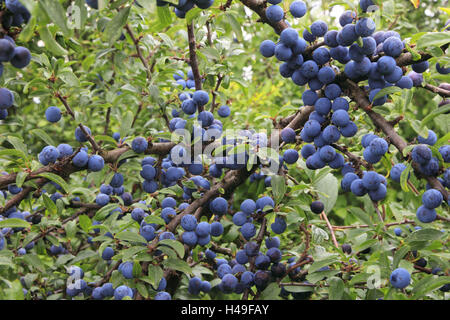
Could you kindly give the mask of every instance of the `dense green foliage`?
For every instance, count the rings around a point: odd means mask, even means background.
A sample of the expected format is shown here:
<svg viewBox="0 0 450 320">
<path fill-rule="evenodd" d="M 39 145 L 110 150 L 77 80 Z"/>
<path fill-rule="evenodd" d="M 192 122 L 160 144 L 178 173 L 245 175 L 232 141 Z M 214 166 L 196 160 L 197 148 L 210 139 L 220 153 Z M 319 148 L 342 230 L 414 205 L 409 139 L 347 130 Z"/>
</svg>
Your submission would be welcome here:
<svg viewBox="0 0 450 320">
<path fill-rule="evenodd" d="M 307 9 L 289 7 L 294 1 L 235 0 L 99 1 L 20 0 L 0 2 L 0 269 L 0 299 L 250 299 L 441 300 L 450 298 L 449 208 L 450 168 L 450 103 L 449 10 L 445 1 L 408 1 L 305 1 Z M 322 37 L 335 29 L 334 41 L 344 26 L 339 19 L 346 9 L 354 13 L 347 25 L 358 33 L 345 46 L 355 49 L 340 60 L 328 52 L 333 47 Z M 176 163 L 176 155 L 184 154 L 196 143 L 214 149 L 214 159 L 199 158 L 196 164 Z M 394 31 L 365 54 L 360 51 L 377 31 Z M 306 48 L 294 54 L 301 62 L 281 56 L 294 52 L 294 45 L 279 45 L 301 40 Z M 181 129 L 202 134 L 179 147 Z M 306 77 L 306 67 L 315 64 L 317 75 Z M 309 32 L 320 34 L 316 40 L 303 41 Z M 366 12 L 368 4 L 376 5 L 379 10 Z M 232 162 L 240 155 L 244 155 L 244 163 Z M 373 21 L 375 31 L 361 21 Z"/>
</svg>

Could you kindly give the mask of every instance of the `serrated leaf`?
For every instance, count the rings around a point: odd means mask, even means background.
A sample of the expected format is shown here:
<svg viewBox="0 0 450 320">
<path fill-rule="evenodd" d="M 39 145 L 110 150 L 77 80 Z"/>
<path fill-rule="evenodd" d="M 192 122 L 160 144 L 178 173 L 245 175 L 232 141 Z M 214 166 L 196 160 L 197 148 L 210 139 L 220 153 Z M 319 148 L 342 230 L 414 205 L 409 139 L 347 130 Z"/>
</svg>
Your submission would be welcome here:
<svg viewBox="0 0 450 320">
<path fill-rule="evenodd" d="M 313 273 L 322 268 L 323 267 L 328 266 L 339 261 L 339 256 L 336 254 L 332 254 L 332 255 L 320 260 L 315 261 L 308 270 L 308 273 Z"/>
<path fill-rule="evenodd" d="M 105 41 L 108 41 L 110 46 L 120 37 L 121 31 L 122 29 L 125 25 L 127 21 L 130 11 L 130 7 L 126 7 L 121 10 L 120 10 L 118 14 L 113 17 L 113 19 L 108 22 L 105 28 L 104 33 L 104 37 Z"/>
<path fill-rule="evenodd" d="M 63 188 L 65 192 L 69 192 L 69 186 L 64 179 L 57 175 L 49 172 L 45 172 L 38 175 L 39 176 L 43 177 L 56 183 Z"/>
<path fill-rule="evenodd" d="M 423 229 L 412 232 L 405 240 L 405 242 L 422 241 L 429 241 L 436 240 L 440 238 L 445 234 L 440 231 L 441 230 L 429 229 Z"/>
<path fill-rule="evenodd" d="M 423 126 L 422 125 L 420 121 L 416 119 L 410 119 L 409 122 L 411 126 L 416 133 L 421 136 L 427 136 L 428 134 L 428 128 Z"/>
<path fill-rule="evenodd" d="M 400 179 L 400 183 L 401 189 L 405 192 L 409 192 L 409 188 L 407 183 L 409 178 L 412 167 L 411 163 L 408 163 L 405 169 L 401 174 Z"/>
<path fill-rule="evenodd" d="M 53 37 L 53 36 L 46 26 L 42 27 L 42 26 L 38 28 L 38 31 L 42 41 L 45 43 L 45 48 L 49 50 L 52 53 L 57 56 L 61 56 L 69 54 L 68 53 L 68 51 L 59 44 Z"/>
<path fill-rule="evenodd" d="M 450 104 L 448 104 L 434 110 L 430 113 L 423 119 L 422 118 L 421 125 L 423 126 L 439 115 L 448 113 L 450 110 Z"/>
<path fill-rule="evenodd" d="M 392 268 L 393 270 L 397 268 L 401 259 L 410 251 L 410 247 L 407 245 L 401 247 L 397 250 L 396 251 L 394 255 L 393 264 Z"/>
<path fill-rule="evenodd" d="M 20 188 L 23 184 L 25 180 L 29 173 L 24 171 L 19 171 L 16 177 L 16 186 Z"/>
<path fill-rule="evenodd" d="M 439 276 L 441 277 L 433 278 L 429 277 L 423 283 L 423 285 L 419 286 L 415 286 L 413 290 L 414 296 L 413 294 L 412 300 L 416 300 L 420 298 L 434 290 L 439 288 L 446 284 L 450 283 L 450 276 Z"/>
<path fill-rule="evenodd" d="M 163 276 L 163 271 L 159 266 L 153 265 L 149 265 L 148 268 L 148 276 L 147 278 L 152 286 L 152 287 L 156 289 L 158 287 L 159 283 Z"/>
<path fill-rule="evenodd" d="M 46 194 L 42 194 L 43 200 L 46 208 L 50 215 L 55 215 L 57 212 L 57 208 L 55 204 Z"/>
<path fill-rule="evenodd" d="M 282 200 L 285 194 L 287 188 L 284 177 L 279 175 L 274 175 L 276 176 L 272 176 L 271 182 L 272 190 L 275 200 L 277 204 Z"/>
<path fill-rule="evenodd" d="M 61 4 L 58 0 L 41 0 L 40 3 L 46 12 L 49 18 L 58 26 L 65 36 L 69 37 L 71 34 L 71 32 L 67 25 L 67 23 L 66 12 Z"/>
<path fill-rule="evenodd" d="M 371 227 L 373 227 L 373 224 L 371 220 L 369 215 L 360 208 L 356 207 L 353 207 L 349 209 L 349 212 L 359 219 L 359 220 L 363 222 Z"/>
<path fill-rule="evenodd" d="M 260 297 L 258 297 L 262 300 L 279 300 L 280 298 L 279 296 L 281 289 L 279 286 L 277 282 L 272 282 L 262 291 Z"/>
<path fill-rule="evenodd" d="M 341 300 L 344 293 L 344 290 L 345 286 L 343 280 L 337 277 L 333 277 L 328 280 L 329 286 L 330 284 L 329 291 L 329 300 Z"/>
<path fill-rule="evenodd" d="M 112 203 L 111 203 L 99 209 L 96 213 L 94 218 L 96 221 L 100 221 L 104 220 L 109 213 L 115 209 L 118 208 L 118 204 Z"/>
<path fill-rule="evenodd" d="M 372 101 L 373 101 L 386 95 L 392 94 L 393 93 L 402 91 L 402 89 L 398 87 L 394 86 L 390 87 L 387 87 L 380 90 L 375 96 Z"/>
<path fill-rule="evenodd" d="M 80 215 L 78 219 L 79 219 L 79 224 L 82 229 L 87 233 L 89 232 L 91 225 L 92 227 L 92 222 L 90 218 L 86 215 Z"/>
<path fill-rule="evenodd" d="M 167 268 L 169 268 L 175 270 L 180 271 L 186 274 L 192 274 L 192 270 L 188 263 L 180 259 L 169 257 L 168 259 L 164 260 L 163 265 Z"/>
<path fill-rule="evenodd" d="M 326 213 L 330 212 L 333 208 L 336 202 L 338 194 L 338 180 L 333 174 L 329 173 L 323 178 L 313 183 L 315 189 L 319 191 L 319 199 L 323 202 L 324 206 L 324 210 Z"/>
<path fill-rule="evenodd" d="M 134 116 L 132 112 L 129 109 L 125 114 L 120 120 L 121 125 L 119 130 L 120 136 L 121 137 L 125 137 L 129 134 L 132 124 Z"/>
<path fill-rule="evenodd" d="M 116 238 L 120 240 L 131 242 L 135 242 L 146 243 L 148 242 L 142 236 L 135 232 L 127 231 L 123 231 L 121 232 L 116 234 L 115 237 Z"/>
<path fill-rule="evenodd" d="M 54 146 L 56 145 L 55 141 L 44 131 L 40 129 L 34 129 L 30 131 L 30 132 L 37 137 L 43 140 L 47 145 Z"/>
<path fill-rule="evenodd" d="M 0 221 L 0 228 L 29 228 L 30 226 L 30 225 L 27 221 L 17 218 L 11 218 L 9 219 L 8 219 Z"/>
<path fill-rule="evenodd" d="M 158 246 L 165 245 L 170 247 L 175 250 L 175 251 L 180 258 L 183 258 L 185 253 L 184 245 L 180 242 L 172 239 L 164 239 L 158 242 Z"/>
<path fill-rule="evenodd" d="M 440 47 L 441 46 L 445 44 L 450 43 L 448 32 L 429 32 L 420 37 L 417 41 L 417 48 L 424 48 L 436 46 Z"/>
</svg>

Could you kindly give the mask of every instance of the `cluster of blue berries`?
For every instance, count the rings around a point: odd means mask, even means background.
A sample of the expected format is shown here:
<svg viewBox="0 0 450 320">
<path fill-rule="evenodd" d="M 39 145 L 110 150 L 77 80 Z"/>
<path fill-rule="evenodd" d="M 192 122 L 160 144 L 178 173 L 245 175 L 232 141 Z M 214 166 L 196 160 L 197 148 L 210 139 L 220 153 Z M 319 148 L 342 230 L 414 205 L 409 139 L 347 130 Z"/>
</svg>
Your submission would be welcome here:
<svg viewBox="0 0 450 320">
<path fill-rule="evenodd" d="M 374 171 L 364 171 L 361 179 L 356 173 L 352 172 L 347 172 L 344 176 L 341 182 L 341 186 L 343 190 L 347 192 L 350 191 L 356 196 L 361 197 L 367 193 L 372 201 L 380 201 L 384 199 L 387 193 L 387 187 L 386 189 L 387 182 L 384 176 Z"/>
<path fill-rule="evenodd" d="M 2 21 L 1 21 L 3 28 L 8 29 L 12 26 L 16 27 L 20 27 L 23 23 L 27 23 L 31 17 L 31 15 L 27 8 L 18 0 L 5 0 L 5 4 L 7 9 L 2 16 Z"/>
<path fill-rule="evenodd" d="M 378 163 L 386 152 L 388 151 L 388 143 L 383 139 L 374 134 L 367 134 L 362 137 L 361 143 L 364 148 L 365 148 L 363 152 L 363 156 L 366 161 L 373 164 Z"/>
<path fill-rule="evenodd" d="M 24 68 L 30 63 L 31 59 L 31 55 L 30 51 L 26 48 L 21 46 L 16 46 L 14 39 L 6 35 L 0 40 L 0 77 L 2 76 L 4 69 L 3 63 L 10 62 L 14 67 L 19 68 Z M 7 109 L 14 105 L 14 96 L 12 92 L 6 88 L 0 88 L 0 120 L 4 120 L 8 115 Z"/>
<path fill-rule="evenodd" d="M 282 252 L 279 248 L 280 244 L 280 240 L 277 236 L 265 238 L 265 249 L 262 249 L 256 242 L 252 241 L 247 242 L 242 249 L 237 251 L 234 258 L 230 260 L 222 258 L 218 258 L 214 250 L 207 249 L 204 255 L 205 259 L 213 265 L 216 275 L 222 281 L 216 286 L 220 291 L 226 294 L 235 293 L 239 294 L 243 293 L 245 289 L 251 288 L 254 284 L 259 291 L 264 290 L 270 282 L 275 281 L 285 276 L 289 268 L 295 264 L 294 258 L 290 258 L 287 262 L 282 262 Z M 197 277 L 194 277 L 189 280 L 188 290 L 192 295 L 197 295 L 201 292 L 208 293 L 211 289 L 211 284 Z M 295 279 L 300 272 L 300 266 L 289 272 L 290 279 Z M 247 199 L 244 206 L 245 207 L 249 205 L 253 207 L 254 203 L 250 204 Z M 256 270 L 250 268 L 252 264 Z M 264 254 L 261 250 L 265 251 Z"/>
<path fill-rule="evenodd" d="M 169 5 L 174 7 L 174 11 L 177 17 L 180 18 L 185 18 L 187 12 L 196 6 L 201 9 L 207 9 L 213 5 L 214 4 L 214 0 L 178 0 L 178 4 L 176 5 L 172 4 L 172 3 L 162 0 L 157 0 L 157 6 L 164 6 Z"/>
</svg>

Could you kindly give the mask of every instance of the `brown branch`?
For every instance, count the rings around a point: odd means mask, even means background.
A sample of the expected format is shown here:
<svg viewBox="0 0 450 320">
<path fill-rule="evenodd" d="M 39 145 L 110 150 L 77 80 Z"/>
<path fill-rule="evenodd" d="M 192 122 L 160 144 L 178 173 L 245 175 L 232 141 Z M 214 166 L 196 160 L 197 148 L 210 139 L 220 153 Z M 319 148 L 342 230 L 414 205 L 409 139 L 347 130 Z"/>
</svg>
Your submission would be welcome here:
<svg viewBox="0 0 450 320">
<path fill-rule="evenodd" d="M 331 226 L 336 230 L 354 229 L 357 228 L 364 228 L 371 227 L 368 225 L 353 225 L 349 226 Z M 401 222 L 389 223 L 384 225 L 387 227 L 393 226 L 397 225 L 410 224 L 415 224 L 415 221 L 413 220 L 409 220 L 405 219 L 405 220 Z"/>
<path fill-rule="evenodd" d="M 265 11 L 266 11 L 266 1 L 254 0 L 240 0 L 243 4 L 258 14 L 262 22 L 268 24 L 273 27 L 275 31 L 279 34 L 280 34 L 282 30 L 286 29 L 288 26 L 284 19 L 280 21 L 275 23 L 271 22 L 267 19 Z"/>
<path fill-rule="evenodd" d="M 57 230 L 60 227 L 54 226 L 53 226 L 45 230 L 43 230 L 31 240 L 29 241 L 31 242 L 36 241 L 44 237 L 48 234 Z M 75 220 L 79 216 L 89 211 L 89 209 L 88 208 L 84 208 L 76 212 L 71 216 L 62 221 L 61 224 L 62 227 L 70 221 Z M 18 249 L 22 248 L 22 246 L 20 246 L 16 249 Z"/>
<path fill-rule="evenodd" d="M 150 71 L 149 66 L 147 61 L 143 55 L 142 51 L 139 45 L 139 39 L 138 39 L 134 36 L 133 32 L 128 24 L 126 24 L 125 27 L 124 27 L 132 40 L 135 46 L 137 54 L 143 65 L 144 65 L 148 81 L 149 80 L 151 80 L 152 76 Z"/>
<path fill-rule="evenodd" d="M 202 81 L 199 70 L 196 52 L 196 43 L 194 31 L 194 23 L 192 22 L 187 25 L 187 29 L 189 45 L 189 49 L 191 66 L 194 77 L 195 85 L 195 89 L 197 90 L 201 90 L 202 88 Z M 203 106 L 199 106 L 199 111 L 203 111 Z"/>
<path fill-rule="evenodd" d="M 104 135 L 107 135 L 108 130 L 110 122 L 111 107 L 108 107 L 106 115 L 104 130 Z"/>
<path fill-rule="evenodd" d="M 450 91 L 445 89 L 428 84 L 426 84 L 421 87 L 422 88 L 428 90 L 434 93 L 438 94 L 444 98 L 446 98 L 450 97 Z"/>
<path fill-rule="evenodd" d="M 212 103 L 210 112 L 213 113 L 218 104 L 216 104 L 216 102 L 217 92 L 220 86 L 222 81 L 224 78 L 224 76 L 220 74 L 217 75 L 217 80 L 216 85 L 214 89 L 213 91 L 212 89 Z"/>
<path fill-rule="evenodd" d="M 349 98 L 350 97 L 356 102 L 358 106 L 364 110 L 376 127 L 383 131 L 393 145 L 402 153 L 408 144 L 395 130 L 393 126 L 381 115 L 371 109 L 371 104 L 368 100 L 365 92 L 355 83 L 348 79 L 340 84 L 347 89 Z M 448 196 L 448 192 L 435 177 L 423 176 L 425 178 L 432 188 L 439 190 L 447 202 Z M 420 175 L 420 165 L 413 161 L 411 163 L 417 175 Z"/>
<path fill-rule="evenodd" d="M 362 166 L 370 170 L 373 170 L 373 165 L 369 163 L 360 157 L 357 156 L 349 152 L 347 146 L 342 146 L 333 143 L 331 146 L 336 149 L 345 154 L 351 162 L 355 164 L 357 167 Z"/>
<path fill-rule="evenodd" d="M 91 144 L 94 150 L 94 151 L 99 153 L 101 152 L 101 148 L 100 147 L 94 139 L 91 134 L 89 134 L 85 127 L 81 124 L 80 122 L 78 126 L 83 133 L 86 137 L 87 139 Z"/>
<path fill-rule="evenodd" d="M 108 282 L 114 270 L 118 269 L 119 265 L 121 264 L 121 260 L 118 260 L 115 265 L 110 269 L 100 281 L 92 285 L 93 287 L 97 287 L 101 286 L 105 283 Z"/>
<path fill-rule="evenodd" d="M 207 41 L 209 46 L 211 47 L 212 45 L 212 37 L 210 24 L 210 20 L 208 20 L 206 21 L 207 33 Z"/>
<path fill-rule="evenodd" d="M 383 225 L 383 228 L 385 232 L 387 229 L 385 225 L 384 224 L 384 220 L 380 211 L 378 207 L 378 206 L 377 202 L 373 201 L 372 201 L 374 208 L 380 220 Z"/>
<path fill-rule="evenodd" d="M 223 254 L 228 256 L 233 257 L 232 250 L 227 248 L 223 248 L 221 247 L 217 244 L 213 242 L 209 242 L 211 243 L 211 249 L 215 252 Z"/>
<path fill-rule="evenodd" d="M 134 127 L 136 121 L 138 116 L 141 111 L 143 107 L 143 102 L 139 103 L 139 105 L 134 117 L 132 123 L 131 127 Z"/>
<path fill-rule="evenodd" d="M 220 8 L 220 10 L 225 11 L 229 8 L 231 7 L 232 1 L 233 0 L 226 0 L 228 1 L 224 4 L 226 5 L 222 5 L 218 8 Z"/>
<path fill-rule="evenodd" d="M 336 248 L 339 248 L 338 241 L 337 243 L 336 237 L 334 233 L 334 231 L 329 221 L 325 212 L 322 212 L 321 214 L 322 218 L 326 221 L 327 226 L 331 234 L 332 240 Z"/>
<path fill-rule="evenodd" d="M 306 282 L 299 283 L 293 282 L 289 282 L 291 283 L 280 283 L 280 287 L 287 286 L 296 286 L 315 287 L 328 287 L 331 285 L 327 284 L 314 284 Z M 369 289 L 365 286 L 361 285 L 352 285 L 353 288 L 364 289 Z"/>
<path fill-rule="evenodd" d="M 450 219 L 439 215 L 437 215 L 436 219 L 439 220 L 447 222 L 450 222 Z"/>
</svg>

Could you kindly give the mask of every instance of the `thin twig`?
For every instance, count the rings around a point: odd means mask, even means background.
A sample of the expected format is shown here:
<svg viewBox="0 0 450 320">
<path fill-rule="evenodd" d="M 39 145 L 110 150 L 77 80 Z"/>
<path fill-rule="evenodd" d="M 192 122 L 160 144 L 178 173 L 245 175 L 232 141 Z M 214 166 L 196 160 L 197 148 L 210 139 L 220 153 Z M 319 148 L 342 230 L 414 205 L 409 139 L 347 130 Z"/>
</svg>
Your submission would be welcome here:
<svg viewBox="0 0 450 320">
<path fill-rule="evenodd" d="M 135 46 L 137 54 L 143 65 L 144 65 L 148 81 L 149 80 L 151 80 L 152 76 L 149 68 L 147 60 L 144 57 L 141 49 L 139 45 L 139 39 L 138 39 L 134 36 L 133 32 L 128 24 L 127 25 L 126 23 L 125 28 L 127 32 L 131 38 Z"/>
<path fill-rule="evenodd" d="M 339 245 L 336 239 L 336 237 L 334 233 L 334 231 L 324 211 L 323 213 L 322 211 L 321 215 L 326 222 L 327 226 L 330 231 L 332 239 L 333 242 L 336 248 L 339 248 Z"/>
<path fill-rule="evenodd" d="M 189 49 L 191 66 L 194 77 L 195 85 L 195 89 L 197 90 L 201 90 L 202 88 L 202 81 L 199 70 L 196 52 L 196 43 L 194 31 L 194 23 L 192 22 L 187 25 L 187 29 L 189 44 Z M 203 111 L 203 107 L 199 107 L 200 111 Z"/>
</svg>

